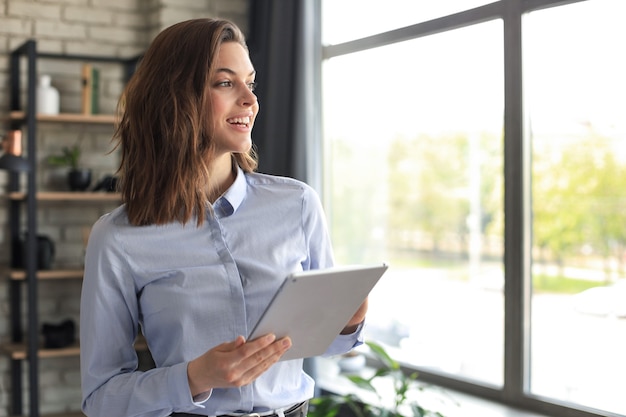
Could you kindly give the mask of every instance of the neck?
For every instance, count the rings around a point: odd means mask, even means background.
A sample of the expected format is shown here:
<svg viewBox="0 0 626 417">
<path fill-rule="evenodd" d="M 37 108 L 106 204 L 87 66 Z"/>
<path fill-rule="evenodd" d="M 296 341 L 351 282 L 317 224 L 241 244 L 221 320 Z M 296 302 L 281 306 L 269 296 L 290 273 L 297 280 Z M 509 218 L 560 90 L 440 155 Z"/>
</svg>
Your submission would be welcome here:
<svg viewBox="0 0 626 417">
<path fill-rule="evenodd" d="M 214 162 L 213 169 L 211 173 L 211 184 L 210 182 L 208 193 L 210 202 L 213 203 L 232 185 L 236 177 L 236 170 L 231 157 L 229 153 L 228 155 Z"/>
</svg>

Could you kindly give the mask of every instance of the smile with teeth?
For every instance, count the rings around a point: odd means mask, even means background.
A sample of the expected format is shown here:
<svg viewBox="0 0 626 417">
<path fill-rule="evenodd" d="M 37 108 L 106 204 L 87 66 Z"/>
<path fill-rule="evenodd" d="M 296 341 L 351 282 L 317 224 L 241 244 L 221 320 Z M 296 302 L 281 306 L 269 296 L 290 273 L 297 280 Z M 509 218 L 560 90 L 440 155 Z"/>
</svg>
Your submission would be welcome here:
<svg viewBox="0 0 626 417">
<path fill-rule="evenodd" d="M 250 117 L 235 117 L 237 118 L 233 118 L 227 119 L 227 122 L 230 124 L 242 125 L 247 126 L 250 124 Z"/>
</svg>

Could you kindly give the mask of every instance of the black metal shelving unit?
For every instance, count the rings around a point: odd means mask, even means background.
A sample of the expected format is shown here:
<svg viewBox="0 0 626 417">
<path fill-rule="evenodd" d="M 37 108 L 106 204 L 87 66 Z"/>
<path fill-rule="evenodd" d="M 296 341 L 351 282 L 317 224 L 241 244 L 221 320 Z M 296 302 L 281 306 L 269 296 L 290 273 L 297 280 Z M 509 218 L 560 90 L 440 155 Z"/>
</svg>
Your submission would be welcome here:
<svg viewBox="0 0 626 417">
<path fill-rule="evenodd" d="M 25 253 L 23 258 L 25 279 L 9 279 L 10 321 L 12 344 L 26 343 L 26 355 L 11 355 L 11 415 L 23 415 L 23 362 L 28 360 L 28 370 L 29 416 L 39 417 L 39 341 L 37 247 L 37 162 L 37 132 L 36 95 L 37 63 L 39 59 L 52 59 L 97 62 L 117 63 L 124 66 L 126 81 L 130 78 L 140 57 L 126 59 L 113 57 L 42 53 L 37 51 L 36 40 L 30 39 L 10 53 L 10 111 L 24 111 L 24 118 L 11 118 L 9 123 L 12 130 L 26 130 L 26 146 L 29 169 L 26 173 L 25 199 L 8 199 L 9 230 L 12 254 L 10 262 L 12 271 L 22 260 L 17 259 L 22 223 L 22 213 L 26 213 Z M 20 191 L 20 176 L 25 173 L 9 171 L 7 193 L 16 193 Z M 26 64 L 26 107 L 21 107 L 21 79 L 23 62 Z M 25 284 L 27 288 L 26 300 L 27 318 L 27 328 L 23 329 L 21 317 L 22 311 L 22 291 Z"/>
</svg>

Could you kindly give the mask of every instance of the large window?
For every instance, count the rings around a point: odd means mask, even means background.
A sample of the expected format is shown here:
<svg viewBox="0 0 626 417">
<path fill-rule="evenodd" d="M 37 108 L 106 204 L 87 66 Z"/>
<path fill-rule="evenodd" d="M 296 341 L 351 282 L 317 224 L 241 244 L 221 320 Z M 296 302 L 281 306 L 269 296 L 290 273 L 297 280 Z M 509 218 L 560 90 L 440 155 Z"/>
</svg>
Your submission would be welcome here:
<svg viewBox="0 0 626 417">
<path fill-rule="evenodd" d="M 626 10 L 624 0 L 590 0 L 548 8 L 550 1 L 421 1 L 359 2 L 323 1 L 323 41 L 324 198 L 338 263 L 390 263 L 390 270 L 372 294 L 367 336 L 386 345 L 401 362 L 454 387 L 549 413 L 575 415 L 626 415 L 626 406 L 621 393 L 626 392 L 626 207 L 626 64 L 621 56 L 626 30 L 620 20 Z M 345 19 L 351 4 L 372 18 Z M 525 10 L 529 3 L 542 3 L 542 8 Z"/>
<path fill-rule="evenodd" d="M 328 142 L 328 172 L 326 188 L 330 193 L 330 220 L 336 255 L 341 263 L 390 262 L 391 270 L 372 297 L 369 334 L 398 348 L 397 354 L 410 363 L 425 365 L 498 384 L 502 383 L 503 312 L 501 287 L 503 282 L 502 253 L 502 128 L 503 102 L 502 26 L 499 20 L 460 29 L 434 37 L 421 38 L 330 59 L 324 66 L 325 125 Z M 423 337 L 434 332 L 438 337 Z"/>
<path fill-rule="evenodd" d="M 596 0 L 530 13 L 524 19 L 524 47 L 526 92 L 529 121 L 528 136 L 532 150 L 533 271 L 531 353 L 531 387 L 532 393 L 626 414 L 626 401 L 622 397 L 626 390 L 626 250 L 626 62 L 620 51 L 626 40 L 626 28 L 623 23 L 626 4 L 622 1 Z M 553 30 L 554 22 L 558 22 L 558 31 Z"/>
</svg>

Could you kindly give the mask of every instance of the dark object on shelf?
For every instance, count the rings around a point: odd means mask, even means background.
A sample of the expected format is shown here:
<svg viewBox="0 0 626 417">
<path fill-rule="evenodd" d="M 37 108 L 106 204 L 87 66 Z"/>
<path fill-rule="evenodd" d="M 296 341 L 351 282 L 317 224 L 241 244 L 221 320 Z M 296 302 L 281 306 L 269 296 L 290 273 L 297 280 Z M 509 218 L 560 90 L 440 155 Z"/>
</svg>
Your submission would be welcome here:
<svg viewBox="0 0 626 417">
<path fill-rule="evenodd" d="M 116 192 L 117 190 L 118 178 L 114 176 L 108 175 L 96 184 L 92 191 L 97 191 Z"/>
<path fill-rule="evenodd" d="M 28 161 L 21 156 L 22 142 L 21 144 L 22 138 L 21 131 L 17 130 L 13 130 L 8 132 L 6 136 L 2 141 L 2 149 L 4 153 L 0 158 L 0 169 L 16 172 L 23 171 L 30 171 L 30 166 Z"/>
<path fill-rule="evenodd" d="M 72 169 L 68 174 L 68 183 L 71 191 L 84 191 L 88 188 L 91 183 L 92 174 L 90 169 Z"/>
<path fill-rule="evenodd" d="M 55 244 L 50 237 L 43 235 L 37 235 L 37 243 L 36 266 L 38 270 L 47 270 L 51 269 L 55 254 Z M 26 268 L 26 250 L 27 245 L 26 241 L 27 237 L 27 232 L 24 237 L 20 239 L 20 244 L 18 247 L 20 252 L 16 258 L 18 262 L 17 268 Z"/>
<path fill-rule="evenodd" d="M 75 324 L 70 318 L 58 324 L 43 323 L 42 328 L 42 333 L 44 337 L 44 347 L 48 349 L 55 349 L 67 347 L 75 342 Z"/>
</svg>

